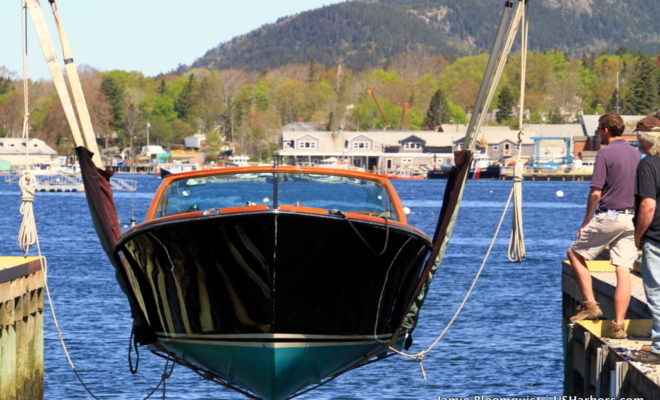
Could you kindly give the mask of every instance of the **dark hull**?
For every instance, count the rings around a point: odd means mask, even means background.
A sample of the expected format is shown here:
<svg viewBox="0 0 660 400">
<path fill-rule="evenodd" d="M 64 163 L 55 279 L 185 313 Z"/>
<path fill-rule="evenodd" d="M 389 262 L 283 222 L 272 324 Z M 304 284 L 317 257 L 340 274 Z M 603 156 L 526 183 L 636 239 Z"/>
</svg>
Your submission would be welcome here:
<svg viewBox="0 0 660 400">
<path fill-rule="evenodd" d="M 172 339 L 209 340 L 219 338 L 223 345 L 245 345 L 245 341 L 273 349 L 292 339 L 280 340 L 281 335 L 304 335 L 293 340 L 304 349 L 324 342 L 350 341 L 360 352 L 345 357 L 323 375 L 340 372 L 364 361 L 376 350 L 385 351 L 387 342 L 402 339 L 394 336 L 400 329 L 423 275 L 423 268 L 431 246 L 428 237 L 414 230 L 374 221 L 348 220 L 342 216 L 305 214 L 269 210 L 239 214 L 216 215 L 149 224 L 128 233 L 120 241 L 116 253 L 124 266 L 130 289 L 151 332 L 162 344 L 161 348 L 171 353 L 187 352 L 171 343 Z M 198 365 L 232 382 L 222 369 L 207 365 Z M 311 382 L 306 381 L 289 387 L 299 389 Z M 249 385 L 235 377 L 233 383 Z M 191 363 L 200 364 L 198 356 Z"/>
</svg>

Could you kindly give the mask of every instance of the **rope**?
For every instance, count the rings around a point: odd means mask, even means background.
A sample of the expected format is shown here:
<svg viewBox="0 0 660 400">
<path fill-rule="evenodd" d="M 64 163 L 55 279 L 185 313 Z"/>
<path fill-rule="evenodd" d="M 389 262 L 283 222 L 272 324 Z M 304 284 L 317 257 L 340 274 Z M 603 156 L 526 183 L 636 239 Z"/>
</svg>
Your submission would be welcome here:
<svg viewBox="0 0 660 400">
<path fill-rule="evenodd" d="M 26 257 L 31 246 L 36 244 L 36 248 L 43 274 L 44 286 L 54 324 L 61 346 L 74 375 L 87 393 L 95 400 L 100 400 L 89 388 L 76 368 L 67 347 L 58 321 L 47 278 L 48 270 L 47 262 L 41 250 L 33 207 L 34 196 L 36 191 L 37 180 L 31 172 L 26 169 L 19 181 L 22 203 L 19 211 L 23 215 L 18 237 L 18 245 Z M 41 14 L 38 2 L 34 0 L 22 0 L 22 13 L 25 18 L 21 18 L 23 34 L 23 91 L 24 113 L 22 137 L 26 142 L 26 165 L 29 165 L 29 147 L 27 143 L 29 139 L 29 86 L 27 32 L 27 16 L 30 11 L 42 44 L 45 55 L 58 90 L 61 92 L 63 79 L 53 71 L 58 69 L 54 64 L 54 53 L 45 29 L 45 23 Z M 165 380 L 171 376 L 174 366 L 167 372 L 167 362 L 160 382 L 144 400 L 148 399 L 163 383 L 163 400 L 165 397 Z M 76 134 L 77 124 L 70 126 L 77 144 L 81 141 L 80 134 Z M 71 108 L 70 102 L 67 108 L 66 100 L 62 98 L 65 111 Z"/>
<path fill-rule="evenodd" d="M 19 181 L 19 185 L 21 192 L 21 197 L 22 203 L 20 207 L 20 212 L 22 216 L 22 220 L 19 232 L 18 239 L 19 248 L 23 251 L 24 256 L 27 256 L 30 247 L 35 244 L 38 238 L 37 235 L 36 225 L 33 208 L 33 202 L 36 189 L 36 179 L 27 169 L 23 174 Z"/>
<path fill-rule="evenodd" d="M 520 262 L 525 258 L 526 254 L 523 229 L 522 198 L 522 186 L 524 166 L 523 162 L 519 158 L 516 162 L 514 169 L 514 181 L 512 189 L 513 201 L 513 209 L 512 226 L 508 250 L 508 259 L 512 262 Z"/>
<path fill-rule="evenodd" d="M 523 125 L 524 119 L 525 89 L 527 56 L 528 20 L 526 10 L 527 4 L 522 8 L 521 25 L 521 67 L 520 90 L 518 117 L 518 152 L 514 169 L 513 186 L 514 205 L 513 208 L 512 227 L 510 237 L 508 251 L 508 259 L 512 262 L 520 262 L 525 258 L 526 254 L 523 229 L 522 199 L 522 185 L 524 170 L 524 164 L 522 161 L 522 143 L 524 135 Z"/>
<path fill-rule="evenodd" d="M 29 139 L 29 78 L 28 57 L 27 34 L 27 5 L 25 0 L 23 0 L 21 10 L 23 53 L 22 57 L 23 69 L 23 100 L 24 116 L 22 130 L 22 137 L 26 142 L 26 150 L 25 159 L 26 169 L 23 174 L 19 181 L 22 203 L 20 207 L 20 212 L 22 216 L 22 220 L 19 232 L 18 239 L 19 247 L 23 252 L 26 257 L 30 247 L 36 242 L 37 238 L 36 225 L 32 206 L 36 189 L 36 178 L 27 169 L 27 165 L 29 165 L 29 147 L 27 143 Z"/>
<path fill-rule="evenodd" d="M 337 210 L 333 212 L 343 217 L 356 234 L 369 250 L 377 256 L 380 256 L 384 255 L 387 249 L 389 241 L 390 226 L 388 218 L 384 217 L 386 229 L 383 247 L 380 251 L 376 251 L 368 242 L 366 239 L 359 231 L 344 212 Z"/>
<path fill-rule="evenodd" d="M 129 369 L 132 374 L 136 374 L 138 371 L 140 358 L 138 345 L 137 340 L 133 340 L 135 339 L 134 332 L 135 334 L 135 326 L 133 326 L 131 330 L 131 334 L 129 339 L 128 352 L 128 359 Z M 136 353 L 136 362 L 134 367 L 132 361 L 132 356 L 131 356 L 133 347 Z"/>
<path fill-rule="evenodd" d="M 418 361 L 423 378 L 427 380 L 426 372 L 423 365 L 423 361 L 427 354 L 434 349 L 457 319 L 473 291 L 481 275 L 501 229 L 513 195 L 513 189 L 510 193 L 497 227 L 483 260 L 470 286 L 458 308 L 446 326 L 436 339 L 425 349 L 415 354 L 406 353 L 399 350 L 390 345 L 388 348 L 392 351 L 402 356 Z"/>
<path fill-rule="evenodd" d="M 482 262 L 470 286 L 458 308 L 443 330 L 433 342 L 425 349 L 415 354 L 405 353 L 395 348 L 391 344 L 387 347 L 395 353 L 411 359 L 417 360 L 424 380 L 428 379 L 423 365 L 423 361 L 427 354 L 434 349 L 457 319 L 473 291 L 481 275 L 499 234 L 512 199 L 514 199 L 513 223 L 508 254 L 510 261 L 521 261 L 525 256 L 522 217 L 522 184 L 524 167 L 521 159 L 522 151 L 525 86 L 525 79 L 527 48 L 528 23 L 526 11 L 527 2 L 520 4 L 511 20 L 511 25 L 503 45 L 499 50 L 500 54 L 497 62 L 489 65 L 488 69 L 494 72 L 489 83 L 483 82 L 476 104 L 482 104 L 481 100 L 485 100 L 484 104 L 490 104 L 504 67 L 518 29 L 518 25 L 522 25 L 521 34 L 521 80 L 518 145 L 518 154 L 514 171 L 514 183 L 490 244 Z M 471 136 L 471 132 L 479 132 L 485 116 L 482 112 L 473 115 L 470 126 L 473 130 L 466 135 L 465 144 L 469 144 L 469 148 L 474 148 L 478 135 Z M 498 32 L 497 44 L 500 38 L 504 38 L 503 32 Z M 499 26 L 503 27 L 506 11 Z"/>
<path fill-rule="evenodd" d="M 57 318 L 52 300 L 47 278 L 47 263 L 41 252 L 39 240 L 33 208 L 33 204 L 37 181 L 30 171 L 26 169 L 19 181 L 22 203 L 20 207 L 20 212 L 23 216 L 19 232 L 18 239 L 19 247 L 23 252 L 26 257 L 31 246 L 35 244 L 43 273 L 45 290 L 47 295 L 50 310 L 58 336 L 66 357 L 74 373 L 84 388 L 94 399 L 98 399 L 89 389 L 76 369 L 65 344 Z M 22 0 L 22 10 L 24 17 L 22 25 L 24 38 L 23 41 L 23 64 L 24 116 L 22 136 L 26 143 L 26 166 L 29 160 L 29 147 L 27 143 L 29 139 L 29 89 L 28 62 L 27 37 L 27 15 L 29 10 L 27 0 Z"/>
</svg>

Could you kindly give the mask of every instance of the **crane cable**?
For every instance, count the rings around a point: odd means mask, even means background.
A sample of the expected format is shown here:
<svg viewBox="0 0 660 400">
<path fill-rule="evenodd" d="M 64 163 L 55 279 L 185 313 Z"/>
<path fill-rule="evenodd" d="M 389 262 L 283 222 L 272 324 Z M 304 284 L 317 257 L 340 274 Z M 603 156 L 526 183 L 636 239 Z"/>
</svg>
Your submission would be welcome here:
<svg viewBox="0 0 660 400">
<path fill-rule="evenodd" d="M 522 198 L 522 185 L 524 169 L 524 164 L 522 160 L 522 145 L 524 134 L 523 124 L 524 120 L 526 79 L 527 51 L 528 45 L 528 21 L 527 14 L 523 8 L 523 12 L 521 24 L 522 28 L 521 37 L 521 63 L 520 94 L 518 112 L 518 152 L 514 169 L 513 184 L 512 192 L 514 201 L 513 206 L 512 226 L 508 250 L 508 259 L 512 262 L 521 262 L 526 256 L 523 227 Z"/>
<path fill-rule="evenodd" d="M 27 168 L 23 171 L 23 175 L 18 182 L 21 193 L 21 202 L 20 211 L 22 218 L 18 236 L 18 245 L 27 258 L 31 246 L 35 245 L 41 268 L 43 272 L 44 287 L 53 321 L 62 349 L 73 372 L 81 385 L 92 398 L 100 400 L 91 390 L 78 372 L 69 352 L 58 321 L 47 278 L 48 270 L 46 259 L 42 255 L 33 207 L 34 196 L 36 191 L 37 179 Z M 29 148 L 28 144 L 29 138 L 29 62 L 27 40 L 27 20 L 29 11 L 38 34 L 54 81 L 60 90 L 63 79 L 55 58 L 55 52 L 48 36 L 48 43 L 52 46 L 49 52 L 44 44 L 45 21 L 40 11 L 39 4 L 34 0 L 21 0 L 21 27 L 23 39 L 23 93 L 24 113 L 22 137 L 25 141 L 26 152 L 25 157 L 26 165 L 29 165 Z M 164 372 L 158 385 L 146 396 L 145 400 L 149 399 L 162 384 L 163 387 L 163 398 L 165 398 L 165 387 L 166 381 L 171 375 L 171 368 L 169 373 Z M 77 123 L 71 126 L 77 144 L 81 140 L 80 133 L 76 136 Z M 69 100 L 68 108 L 64 103 L 65 114 L 73 109 Z M 58 29 L 62 32 L 60 24 L 58 20 Z M 168 363 L 165 363 L 165 371 L 168 367 Z M 54 7 L 54 0 L 49 0 Z M 68 95 L 64 85 L 64 93 Z"/>
<path fill-rule="evenodd" d="M 22 138 L 25 142 L 25 161 L 26 167 L 19 181 L 19 186 L 21 190 L 21 201 L 20 212 L 23 217 L 19 231 L 18 238 L 19 247 L 27 257 L 29 249 L 37 240 L 37 235 L 33 207 L 32 205 L 36 188 L 36 179 L 29 170 L 29 148 L 28 144 L 29 136 L 29 81 L 28 74 L 29 68 L 28 63 L 27 28 L 27 13 L 23 11 L 26 6 L 24 0 L 21 12 L 21 20 L 23 36 L 22 44 L 23 78 L 23 102 L 24 114 L 22 130 Z"/>
<path fill-rule="evenodd" d="M 522 24 L 521 52 L 522 56 L 521 67 L 521 95 L 519 115 L 518 155 L 517 159 L 513 186 L 488 249 L 478 270 L 470 286 L 454 314 L 443 330 L 429 346 L 420 352 L 413 354 L 406 353 L 397 349 L 389 342 L 388 349 L 399 355 L 418 361 L 423 380 L 428 380 L 423 363 L 424 359 L 439 343 L 456 320 L 463 309 L 474 289 L 486 265 L 502 226 L 510 204 L 513 197 L 517 212 L 514 208 L 514 223 L 515 235 L 512 230 L 511 239 L 514 245 L 510 245 L 509 260 L 515 251 L 516 261 L 520 261 L 525 255 L 524 244 L 522 232 L 522 193 L 521 186 L 523 171 L 523 165 L 521 159 L 523 133 L 522 128 L 524 104 L 524 93 L 528 26 L 526 9 L 528 0 L 519 0 L 519 6 L 515 14 L 512 18 L 508 34 L 498 56 L 497 66 L 493 65 L 488 67 L 494 75 L 489 77 L 487 70 L 485 80 L 490 78 L 488 92 L 482 86 L 476 103 L 481 108 L 475 108 L 475 111 L 487 109 L 491 101 L 505 65 L 507 56 L 517 33 L 518 26 Z M 484 119 L 480 111 L 480 115 L 473 115 L 466 135 L 465 144 L 469 144 L 469 149 L 473 149 L 478 135 L 470 136 L 474 132 L 478 132 Z M 493 47 L 497 48 L 503 36 L 500 31 Z M 504 24 L 504 15 L 500 24 Z M 482 104 L 484 98 L 486 102 Z"/>
</svg>

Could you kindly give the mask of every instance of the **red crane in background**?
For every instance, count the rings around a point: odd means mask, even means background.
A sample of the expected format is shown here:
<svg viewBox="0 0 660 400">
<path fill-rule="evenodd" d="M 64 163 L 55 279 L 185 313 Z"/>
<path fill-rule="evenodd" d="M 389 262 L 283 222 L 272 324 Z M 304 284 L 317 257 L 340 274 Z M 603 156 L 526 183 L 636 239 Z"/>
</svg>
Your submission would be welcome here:
<svg viewBox="0 0 660 400">
<path fill-rule="evenodd" d="M 373 88 L 368 88 L 368 92 L 372 97 L 384 121 L 386 125 L 385 129 L 391 129 L 391 126 L 378 101 L 374 91 Z"/>
</svg>

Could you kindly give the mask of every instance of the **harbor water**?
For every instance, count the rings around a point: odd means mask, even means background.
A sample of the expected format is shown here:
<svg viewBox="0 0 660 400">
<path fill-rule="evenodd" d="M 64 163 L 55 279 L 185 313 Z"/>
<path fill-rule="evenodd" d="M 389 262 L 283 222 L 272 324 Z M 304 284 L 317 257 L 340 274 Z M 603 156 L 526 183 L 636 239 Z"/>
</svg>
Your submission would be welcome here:
<svg viewBox="0 0 660 400">
<path fill-rule="evenodd" d="M 424 361 L 427 379 L 423 379 L 418 362 L 397 356 L 352 371 L 316 390 L 303 395 L 300 399 L 426 399 L 475 396 L 494 397 L 553 396 L 562 394 L 563 367 L 561 297 L 561 261 L 583 217 L 589 182 L 523 182 L 523 211 L 527 259 L 521 263 L 511 263 L 506 256 L 511 225 L 510 211 L 483 274 L 462 313 L 443 339 Z M 166 362 L 141 347 L 138 374 L 131 375 L 127 359 L 131 322 L 128 305 L 115 280 L 113 268 L 105 256 L 94 231 L 84 195 L 79 193 L 37 193 L 34 206 L 42 253 L 48 259 L 48 281 L 61 330 L 76 368 L 92 392 L 100 399 L 144 399 L 159 382 Z M 411 352 L 420 351 L 430 344 L 446 325 L 461 301 L 484 257 L 512 186 L 510 181 L 468 181 L 455 231 L 422 312 Z M 45 311 L 45 399 L 92 399 L 78 382 L 62 350 L 51 314 Z M 394 181 L 404 204 L 411 210 L 410 223 L 432 235 L 441 205 L 445 180 Z M 166 385 L 166 399 L 244 399 L 241 395 L 202 379 L 184 367 L 177 366 Z M 20 226 L 20 194 L 17 185 L 1 184 L 0 192 L 0 256 L 19 255 L 16 237 Z M 160 179 L 146 175 L 128 177 L 139 181 L 137 193 L 115 193 L 121 225 L 126 229 L 132 217 L 141 222 Z M 163 398 L 162 387 L 151 398 Z"/>
</svg>

